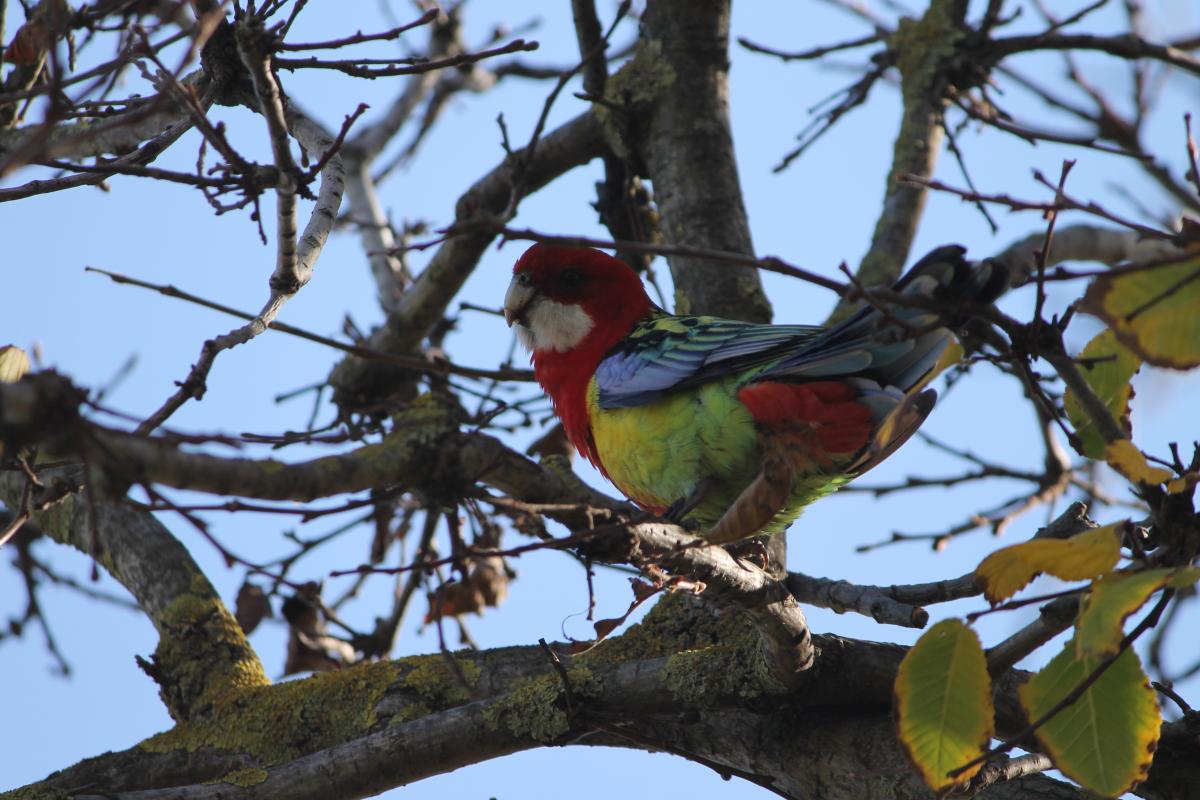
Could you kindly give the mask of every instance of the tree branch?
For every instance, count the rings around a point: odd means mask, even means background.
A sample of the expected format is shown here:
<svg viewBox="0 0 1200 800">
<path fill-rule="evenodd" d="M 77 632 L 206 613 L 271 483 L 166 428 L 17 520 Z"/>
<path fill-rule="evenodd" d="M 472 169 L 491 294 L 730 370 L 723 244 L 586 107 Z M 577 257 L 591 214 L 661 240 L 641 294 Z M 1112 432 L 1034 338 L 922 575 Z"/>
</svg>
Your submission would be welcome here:
<svg viewBox="0 0 1200 800">
<path fill-rule="evenodd" d="M 143 434 L 153 431 L 164 422 L 189 399 L 200 399 L 206 391 L 206 378 L 217 356 L 222 352 L 249 341 L 268 329 L 284 304 L 310 280 L 316 263 L 337 217 L 345 184 L 345 170 L 339 153 L 329 154 L 335 140 L 315 122 L 295 109 L 286 111 L 286 121 L 293 134 L 309 153 L 327 155 L 321 174 L 321 187 L 307 225 L 297 242 L 294 217 L 295 190 L 280 189 L 280 222 L 277 234 L 279 241 L 276 267 L 269 280 L 270 294 L 264 306 L 250 322 L 205 342 L 197 361 L 177 391 L 156 411 L 139 426 L 137 432 Z M 291 213 L 284 213 L 284 196 L 290 197 Z M 292 174 L 280 179 L 292 183 L 296 176 Z M 281 177 L 288 173 L 283 165 L 279 165 Z M 285 236 L 291 237 L 286 244 L 282 241 Z"/>
<path fill-rule="evenodd" d="M 495 236 L 489 232 L 475 232 L 452 237 L 441 245 L 425 269 L 405 292 L 387 323 L 369 336 L 368 347 L 387 353 L 408 354 L 419 344 L 442 317 L 447 306 L 475 267 L 484 250 Z M 509 205 L 514 169 L 523 164 L 525 179 L 522 187 L 531 194 L 553 179 L 601 154 L 604 148 L 600 127 L 591 113 L 580 116 L 540 139 L 535 153 L 528 160 L 524 150 L 515 152 L 475 184 L 458 200 L 455 218 L 463 224 L 477 218 L 502 213 Z M 330 375 L 329 383 L 334 387 L 334 401 L 345 411 L 373 411 L 380 398 L 387 398 L 410 383 L 411 375 L 400 370 L 350 357 L 341 362 Z"/>
<path fill-rule="evenodd" d="M 1087 34 L 1036 34 L 995 39 L 988 44 L 986 56 L 996 62 L 1006 56 L 1018 53 L 1043 50 L 1090 50 L 1102 52 L 1125 59 L 1136 59 L 1145 58 L 1159 61 L 1200 76 L 1200 60 L 1183 50 L 1170 46 L 1149 42 L 1133 34 L 1106 36 Z"/>
<path fill-rule="evenodd" d="M 637 91 L 657 90 L 653 97 L 642 96 L 640 106 L 626 109 L 626 124 L 637 127 L 634 118 L 645 116 L 645 132 L 635 135 L 635 147 L 644 161 L 654 186 L 665 238 L 674 244 L 753 255 L 754 251 L 737 168 L 729 122 L 728 89 L 729 1 L 695 3 L 690 0 L 657 0 L 648 4 L 643 20 L 644 30 L 634 61 L 609 83 L 609 94 L 616 103 L 626 102 L 621 93 L 627 81 L 640 79 L 645 84 Z M 769 322 L 772 313 L 757 274 L 679 255 L 668 258 L 676 291 L 676 313 L 702 313 L 757 322 Z"/>
<path fill-rule="evenodd" d="M 567 661 L 565 672 L 574 705 L 567 706 L 567 687 L 536 647 L 455 656 L 476 678 L 475 697 L 439 702 L 407 721 L 413 705 L 431 702 L 410 685 L 407 676 L 444 664 L 440 655 L 407 659 L 387 688 L 357 701 L 374 704 L 377 725 L 279 762 L 256 765 L 226 775 L 213 769 L 231 767 L 230 753 L 208 750 L 209 769 L 194 764 L 185 782 L 147 787 L 136 769 L 129 769 L 102 785 L 103 793 L 74 790 L 77 797 L 93 800 L 208 800 L 212 798 L 357 798 L 522 749 L 547 745 L 598 744 L 670 751 L 722 772 L 752 780 L 787 798 L 821 796 L 831 780 L 845 790 L 836 796 L 875 800 L 919 800 L 928 792 L 908 770 L 891 731 L 891 680 L 904 648 L 832 637 L 819 637 L 823 666 L 790 694 L 780 694 L 758 680 L 747 666 L 721 657 L 737 637 L 736 625 L 724 623 L 716 643 L 689 644 L 676 633 L 662 637 L 655 611 L 632 636 L 644 636 L 675 654 L 627 659 L 616 646 Z M 1016 790 L 1039 787 L 1045 798 L 1080 798 L 1079 789 L 1043 778 L 1022 778 L 1009 771 L 1011 790 L 988 790 L 986 797 L 1020 797 Z M 109 762 L 129 762 L 131 755 L 117 753 L 87 762 L 93 776 Z M 1003 709 L 1014 708 L 1015 682 L 1006 682 Z M 42 786 L 72 789 L 66 775 L 56 775 Z M 347 677 L 384 667 L 364 665 L 339 673 Z M 296 702 L 311 703 L 321 690 L 310 680 L 308 694 Z M 266 690 L 256 702 L 269 702 L 268 695 L 287 690 L 283 685 Z M 137 748 L 143 761 L 161 760 L 164 756 Z M 77 787 L 86 773 L 76 770 L 69 777 Z M 1002 730 L 1021 724 L 1004 717 Z M 204 774 L 213 775 L 220 782 L 202 784 Z M 300 735 L 291 730 L 278 730 L 276 737 Z M 320 681 L 331 685 L 340 679 L 331 674 Z"/>
<path fill-rule="evenodd" d="M 237 689 L 269 683 L 260 663 L 238 625 L 189 553 L 152 514 L 95 496 L 95 489 L 83 489 L 82 469 L 58 468 L 39 472 L 45 488 L 35 492 L 34 505 L 42 509 L 34 518 L 45 536 L 91 555 L 132 594 L 161 637 L 151 663 L 145 666 L 157 683 L 168 711 L 178 722 L 208 715 L 219 700 Z M 0 472 L 0 496 L 9 507 L 15 507 L 25 479 L 20 473 Z"/>
<path fill-rule="evenodd" d="M 892 164 L 888 174 L 881 215 L 877 221 L 871 244 L 856 273 L 857 281 L 866 286 L 888 285 L 898 278 L 907 259 L 924 209 L 927 189 L 902 181 L 904 175 L 931 176 L 938 157 L 944 129 L 942 122 L 951 67 L 960 58 L 959 47 L 964 37 L 963 22 L 966 3 L 956 0 L 933 0 L 920 20 L 903 19 L 889 40 L 889 48 L 897 54 L 896 62 L 900 71 L 903 112 L 894 145 Z M 842 301 L 831 315 L 831 320 L 841 319 L 853 307 Z"/>
</svg>

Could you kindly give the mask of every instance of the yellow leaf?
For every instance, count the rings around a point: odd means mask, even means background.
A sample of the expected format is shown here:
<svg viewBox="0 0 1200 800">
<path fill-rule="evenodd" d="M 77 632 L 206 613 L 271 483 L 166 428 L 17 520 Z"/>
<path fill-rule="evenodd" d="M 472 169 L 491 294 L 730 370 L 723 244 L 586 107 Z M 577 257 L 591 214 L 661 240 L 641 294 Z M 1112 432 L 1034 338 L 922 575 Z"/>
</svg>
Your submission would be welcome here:
<svg viewBox="0 0 1200 800">
<path fill-rule="evenodd" d="M 1107 445 L 1104 455 L 1105 461 L 1114 469 L 1132 482 L 1151 485 L 1160 484 L 1172 479 L 1173 473 L 1167 469 L 1151 466 L 1143 453 L 1128 439 L 1121 439 Z"/>
<path fill-rule="evenodd" d="M 1129 401 L 1133 393 L 1130 381 L 1140 368 L 1141 360 L 1118 341 L 1111 329 L 1105 329 L 1088 343 L 1078 358 L 1084 361 L 1080 371 L 1086 381 L 1128 436 L 1131 432 L 1129 421 Z M 1075 393 L 1068 389 L 1064 396 L 1064 408 L 1080 440 L 1079 452 L 1089 458 L 1100 459 L 1104 457 L 1106 442 L 1097 430 L 1094 422 L 1076 398 Z"/>
<path fill-rule="evenodd" d="M 1173 589 L 1181 589 L 1192 585 L 1200 581 L 1200 567 L 1192 567 L 1177 568 L 1167 581 L 1166 586 Z"/>
<path fill-rule="evenodd" d="M 0 347 L 0 382 L 11 383 L 19 381 L 30 369 L 30 362 L 28 357 L 22 349 L 11 345 Z"/>
<path fill-rule="evenodd" d="M 1042 748 L 1058 769 L 1090 791 L 1105 797 L 1116 798 L 1147 777 L 1160 732 L 1161 718 L 1156 697 L 1134 651 L 1130 649 L 1122 653 L 1077 699 L 1035 730 L 1034 734 Z M 1103 658 L 1076 658 L 1076 645 L 1073 639 L 1050 663 L 1018 689 L 1020 703 L 1031 723 L 1041 718 L 1081 685 L 1104 662 Z"/>
<path fill-rule="evenodd" d="M 1099 276 L 1089 287 L 1082 302 L 1082 309 L 1104 320 L 1122 342 L 1144 360 L 1158 366 L 1185 369 L 1200 365 L 1200 259 L 1193 257 L 1186 261 L 1123 274 Z"/>
<path fill-rule="evenodd" d="M 1195 487 L 1200 480 L 1200 475 L 1195 471 L 1189 471 L 1178 478 L 1168 481 L 1166 485 L 1166 489 L 1169 494 L 1179 494 L 1183 492 L 1188 491 Z"/>
<path fill-rule="evenodd" d="M 994 605 L 1010 597 L 1043 572 L 1068 581 L 1089 579 L 1110 572 L 1120 558 L 1121 530 L 1127 523 L 1119 522 L 1091 530 L 1067 539 L 1038 539 L 1003 548 L 991 554 L 980 563 L 975 571 L 976 582 L 982 586 L 986 598 Z"/>
<path fill-rule="evenodd" d="M 1181 569 L 1161 568 L 1132 573 L 1111 574 L 1097 578 L 1084 601 L 1076 626 L 1076 655 L 1081 658 L 1092 658 L 1116 653 L 1123 636 L 1123 624 L 1125 619 L 1143 606 L 1154 593 L 1165 586 L 1183 586 L 1200 579 L 1200 568 Z"/>
<path fill-rule="evenodd" d="M 898 734 L 907 755 L 927 785 L 938 795 L 971 777 L 983 766 L 976 765 L 953 778 L 948 777 L 947 773 L 971 761 L 984 753 L 994 732 L 994 712 L 991 699 L 991 683 L 983 650 L 976 634 L 959 619 L 947 619 L 931 627 L 907 653 L 899 669 L 894 687 Z"/>
</svg>

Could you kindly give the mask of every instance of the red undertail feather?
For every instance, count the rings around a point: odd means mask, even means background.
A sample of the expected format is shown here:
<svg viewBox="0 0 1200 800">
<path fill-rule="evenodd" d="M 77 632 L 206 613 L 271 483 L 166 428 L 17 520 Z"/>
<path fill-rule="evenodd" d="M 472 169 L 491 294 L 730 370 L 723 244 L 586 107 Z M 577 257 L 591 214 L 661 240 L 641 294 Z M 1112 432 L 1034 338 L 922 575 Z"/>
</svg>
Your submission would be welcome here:
<svg viewBox="0 0 1200 800">
<path fill-rule="evenodd" d="M 751 383 L 739 391 L 738 398 L 746 406 L 757 423 L 767 427 L 815 434 L 816 443 L 825 453 L 836 454 L 854 453 L 868 444 L 872 431 L 871 410 L 856 401 L 857 394 L 853 388 L 837 382 L 826 381 L 799 384 L 776 382 Z"/>
</svg>

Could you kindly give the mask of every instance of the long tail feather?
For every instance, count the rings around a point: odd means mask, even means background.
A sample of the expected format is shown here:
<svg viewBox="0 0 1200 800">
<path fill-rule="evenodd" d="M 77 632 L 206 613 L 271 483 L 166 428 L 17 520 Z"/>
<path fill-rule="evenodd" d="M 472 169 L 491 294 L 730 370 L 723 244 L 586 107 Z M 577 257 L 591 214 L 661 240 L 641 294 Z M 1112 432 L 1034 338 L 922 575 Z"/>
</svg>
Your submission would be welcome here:
<svg viewBox="0 0 1200 800">
<path fill-rule="evenodd" d="M 791 491 L 793 474 L 785 460 L 778 458 L 769 458 L 764 462 L 761 470 L 754 480 L 745 488 L 715 524 L 703 535 L 711 544 L 726 544 L 754 535 L 771 522 L 787 503 Z"/>
<path fill-rule="evenodd" d="M 964 325 L 970 314 L 955 309 L 956 302 L 987 304 L 996 299 L 1008 287 L 1009 271 L 997 261 L 968 262 L 963 247 L 953 245 L 936 248 L 919 261 L 891 287 L 896 292 L 930 297 L 943 302 L 944 312 L 894 305 L 884 310 L 865 306 L 847 319 L 808 341 L 791 356 L 783 359 L 755 379 L 787 378 L 801 380 L 832 377 L 860 377 L 872 380 L 884 387 L 895 386 L 905 393 L 920 386 L 953 340 L 952 331 Z"/>
</svg>

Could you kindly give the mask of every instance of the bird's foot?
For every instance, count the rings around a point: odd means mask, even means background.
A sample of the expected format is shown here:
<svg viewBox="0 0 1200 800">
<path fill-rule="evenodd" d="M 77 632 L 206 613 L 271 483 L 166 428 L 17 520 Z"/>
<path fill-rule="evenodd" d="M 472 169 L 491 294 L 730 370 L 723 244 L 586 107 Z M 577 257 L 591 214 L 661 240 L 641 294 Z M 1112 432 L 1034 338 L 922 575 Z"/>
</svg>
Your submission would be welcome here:
<svg viewBox="0 0 1200 800">
<path fill-rule="evenodd" d="M 692 532 L 699 530 L 699 523 L 692 519 L 686 519 L 686 516 L 702 502 L 711 484 L 711 479 L 702 479 L 686 496 L 676 499 L 661 516 L 666 520 L 674 524 L 679 525 Z"/>
<path fill-rule="evenodd" d="M 653 592 L 664 590 L 669 593 L 682 592 L 697 595 L 703 592 L 706 588 L 706 584 L 702 581 L 689 578 L 684 576 L 670 575 L 655 565 L 649 565 L 642 568 L 643 576 L 649 579 L 648 589 Z M 639 591 L 635 587 L 635 594 Z"/>
<path fill-rule="evenodd" d="M 756 537 L 724 546 L 726 550 L 743 569 L 750 570 L 748 565 L 752 565 L 766 572 L 770 565 L 770 559 L 765 537 Z"/>
</svg>

